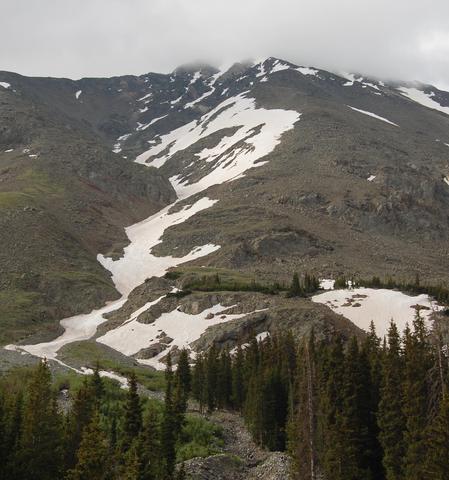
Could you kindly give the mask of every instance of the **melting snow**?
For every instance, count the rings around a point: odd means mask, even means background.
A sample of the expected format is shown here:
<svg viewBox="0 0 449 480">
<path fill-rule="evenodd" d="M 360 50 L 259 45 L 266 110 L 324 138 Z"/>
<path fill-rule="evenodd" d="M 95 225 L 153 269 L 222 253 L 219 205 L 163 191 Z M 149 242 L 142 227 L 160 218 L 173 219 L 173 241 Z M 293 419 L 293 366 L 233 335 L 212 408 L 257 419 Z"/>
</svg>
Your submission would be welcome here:
<svg viewBox="0 0 449 480">
<path fill-rule="evenodd" d="M 376 175 L 371 175 L 366 179 L 370 182 L 372 182 L 376 177 Z"/>
<path fill-rule="evenodd" d="M 444 177 L 444 182 L 449 185 L 449 178 L 448 177 Z"/>
<path fill-rule="evenodd" d="M 355 111 L 372 117 L 385 122 L 394 126 L 398 127 L 400 126 L 393 122 L 392 122 L 385 118 L 375 114 L 371 112 L 365 111 L 348 105 L 348 107 Z"/>
<path fill-rule="evenodd" d="M 440 104 L 431 98 L 435 95 L 432 93 L 428 94 L 416 88 L 399 87 L 398 89 L 403 95 L 416 102 L 422 105 L 432 109 L 437 110 L 446 114 L 449 115 L 449 107 L 445 107 L 440 105 Z"/>
<path fill-rule="evenodd" d="M 79 98 L 82 92 L 82 90 L 78 90 L 75 94 L 76 99 L 80 99 Z"/>
<path fill-rule="evenodd" d="M 368 332 L 371 320 L 375 325 L 377 334 L 383 337 L 387 332 L 392 318 L 394 320 L 399 330 L 403 331 L 407 323 L 411 325 L 417 311 L 412 306 L 419 305 L 429 308 L 420 311 L 423 317 L 428 320 L 431 313 L 440 308 L 426 295 L 410 296 L 398 291 L 385 289 L 358 288 L 354 289 L 332 290 L 312 297 L 312 301 L 327 305 L 333 310 L 351 320 L 355 325 Z"/>
<path fill-rule="evenodd" d="M 9 149 L 7 150 L 3 151 L 6 153 L 14 152 L 13 151 L 14 149 Z"/>
<path fill-rule="evenodd" d="M 151 93 L 149 93 L 145 95 L 137 100 L 138 101 L 142 101 L 150 98 L 150 96 L 151 98 L 153 94 Z"/>
<path fill-rule="evenodd" d="M 259 159 L 271 152 L 280 141 L 280 137 L 285 131 L 290 130 L 299 119 L 301 115 L 296 111 L 256 108 L 254 99 L 245 97 L 243 93 L 224 101 L 198 121 L 193 121 L 161 137 L 161 142 L 136 158 L 137 162 L 157 167 L 161 166 L 178 151 L 185 149 L 202 139 L 222 129 L 234 127 L 239 129 L 231 136 L 226 136 L 212 149 L 205 149 L 198 154 L 199 157 L 218 162 L 214 169 L 195 184 L 191 185 L 185 185 L 180 177 L 176 176 L 171 180 L 178 192 L 183 198 L 216 184 L 225 182 L 238 177 L 251 167 L 260 166 L 263 162 L 256 163 Z M 169 149 L 165 155 L 159 156 L 165 149 Z M 255 133 L 259 126 L 261 131 Z"/>
<path fill-rule="evenodd" d="M 5 82 L 0 82 L 0 86 L 6 89 L 8 89 L 12 86 L 9 83 Z"/>
<path fill-rule="evenodd" d="M 161 237 L 167 228 L 185 221 L 197 213 L 214 205 L 216 201 L 205 197 L 175 213 L 169 213 L 172 204 L 145 220 L 126 228 L 126 233 L 130 241 L 129 245 L 125 247 L 123 257 L 117 260 L 101 255 L 97 257 L 99 262 L 112 273 L 112 279 L 118 291 L 125 296 L 133 289 L 144 282 L 147 277 L 164 275 L 169 268 L 195 259 L 207 255 L 220 248 L 216 245 L 209 244 L 197 247 L 183 257 L 179 258 L 170 256 L 158 257 L 151 254 L 151 249 L 160 242 Z"/>
<path fill-rule="evenodd" d="M 158 369 L 165 369 L 166 365 L 159 361 L 174 347 L 188 348 L 191 343 L 200 338 L 209 326 L 241 318 L 249 314 L 228 314 L 220 313 L 230 308 L 218 304 L 195 315 L 188 314 L 176 309 L 170 312 L 164 313 L 152 323 L 146 324 L 138 322 L 133 314 L 134 319 L 109 332 L 96 340 L 126 355 L 132 355 L 144 348 L 158 342 L 157 336 L 163 332 L 173 340 L 163 351 L 153 358 L 139 360 L 140 363 L 150 365 Z M 212 319 L 206 319 L 212 315 Z"/>
<path fill-rule="evenodd" d="M 320 72 L 317 70 L 312 68 L 306 67 L 299 67 L 295 69 L 303 75 L 307 75 L 318 76 L 316 75 Z"/>
</svg>

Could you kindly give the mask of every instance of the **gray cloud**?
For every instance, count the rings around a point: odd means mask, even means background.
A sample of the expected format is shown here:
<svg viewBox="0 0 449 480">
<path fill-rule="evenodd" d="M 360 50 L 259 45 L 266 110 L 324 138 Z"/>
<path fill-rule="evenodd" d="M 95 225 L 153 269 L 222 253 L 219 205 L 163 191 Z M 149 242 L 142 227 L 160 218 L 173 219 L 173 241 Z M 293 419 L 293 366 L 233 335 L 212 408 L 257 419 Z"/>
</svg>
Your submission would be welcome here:
<svg viewBox="0 0 449 480">
<path fill-rule="evenodd" d="M 153 71 L 167 72 L 183 63 L 199 60 L 217 63 L 243 59 L 276 56 L 301 64 L 339 71 L 354 71 L 386 78 L 414 79 L 449 86 L 449 1 L 433 0 L 426 2 L 415 0 L 246 0 L 88 0 L 0 0 L 0 69 L 10 70 L 29 75 L 80 77 L 137 74 Z"/>
</svg>

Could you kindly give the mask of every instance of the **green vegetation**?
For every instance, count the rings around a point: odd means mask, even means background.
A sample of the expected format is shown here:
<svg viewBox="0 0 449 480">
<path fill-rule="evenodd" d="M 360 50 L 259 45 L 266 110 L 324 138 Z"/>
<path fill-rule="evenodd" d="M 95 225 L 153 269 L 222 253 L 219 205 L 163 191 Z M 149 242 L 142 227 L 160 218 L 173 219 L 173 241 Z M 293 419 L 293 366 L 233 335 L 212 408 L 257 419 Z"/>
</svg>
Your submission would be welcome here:
<svg viewBox="0 0 449 480">
<path fill-rule="evenodd" d="M 339 337 L 318 341 L 312 336 L 298 343 L 288 334 L 259 341 L 253 340 L 245 350 L 239 348 L 233 357 L 226 351 L 220 352 L 214 347 L 198 358 L 193 372 L 192 391 L 201 408 L 209 410 L 224 408 L 240 411 L 256 442 L 272 450 L 288 450 L 293 459 L 295 479 L 378 480 L 431 480 L 447 478 L 449 467 L 448 445 L 449 433 L 449 377 L 444 346 L 437 336 L 431 336 L 418 312 L 413 324 L 413 330 L 406 330 L 401 338 L 394 323 L 390 327 L 387 340 L 383 345 L 372 327 L 365 340 L 359 342 L 354 338 L 346 343 Z"/>
<path fill-rule="evenodd" d="M 21 480 L 120 480 L 124 479 L 143 480 L 173 479 L 178 478 L 175 472 L 175 461 L 218 452 L 222 444 L 221 430 L 200 417 L 187 415 L 186 411 L 190 380 L 190 366 L 184 361 L 188 357 L 182 352 L 183 366 L 175 373 L 171 371 L 170 362 L 166 374 L 165 403 L 140 396 L 136 376 L 131 372 L 128 378 L 129 389 L 123 391 L 114 381 L 100 377 L 98 364 L 92 376 L 81 376 L 71 372 L 52 378 L 46 361 L 39 363 L 37 367 L 13 370 L 0 379 L 0 477 Z"/>
<path fill-rule="evenodd" d="M 99 362 L 105 370 L 113 371 L 123 376 L 127 377 L 131 374 L 135 375 L 139 383 L 150 390 L 155 391 L 162 391 L 165 387 L 165 379 L 163 373 L 141 365 L 135 364 L 133 360 L 93 340 L 88 341 L 76 342 L 64 346 L 59 353 L 61 360 L 72 365 L 94 365 Z"/>
</svg>

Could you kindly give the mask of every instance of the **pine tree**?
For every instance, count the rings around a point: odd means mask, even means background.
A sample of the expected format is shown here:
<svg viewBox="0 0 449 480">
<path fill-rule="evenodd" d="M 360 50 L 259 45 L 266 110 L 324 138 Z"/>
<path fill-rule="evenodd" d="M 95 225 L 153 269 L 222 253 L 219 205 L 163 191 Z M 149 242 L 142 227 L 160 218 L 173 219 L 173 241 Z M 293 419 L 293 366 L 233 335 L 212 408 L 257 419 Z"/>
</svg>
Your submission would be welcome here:
<svg viewBox="0 0 449 480">
<path fill-rule="evenodd" d="M 404 403 L 404 413 L 406 417 L 406 426 L 405 439 L 406 445 L 404 474 L 407 480 L 421 480 L 424 476 L 424 466 L 423 459 L 426 455 L 426 442 L 425 433 L 428 426 L 428 405 L 427 401 L 429 394 L 427 378 L 432 362 L 427 330 L 423 319 L 418 310 L 413 325 L 414 331 L 405 341 L 405 362 Z"/>
<path fill-rule="evenodd" d="M 441 401 L 438 414 L 427 431 L 427 454 L 425 460 L 425 473 L 423 477 L 424 480 L 449 480 L 449 397 L 446 393 Z"/>
<path fill-rule="evenodd" d="M 51 388 L 51 374 L 47 362 L 41 361 L 34 372 L 24 410 L 23 427 L 23 434 L 21 444 L 21 462 L 23 480 L 53 480 L 60 477 L 62 468 L 62 444 L 61 421 L 56 404 L 56 400 Z"/>
<path fill-rule="evenodd" d="M 195 365 L 193 369 L 192 378 L 192 394 L 194 398 L 198 401 L 199 405 L 199 409 L 200 413 L 204 413 L 203 412 L 206 400 L 205 399 L 205 360 L 203 355 L 199 355 L 196 359 Z"/>
<path fill-rule="evenodd" d="M 90 382 L 91 386 L 93 390 L 93 394 L 96 401 L 98 403 L 103 399 L 105 392 L 103 381 L 100 375 L 100 367 L 99 362 L 97 362 Z"/>
<path fill-rule="evenodd" d="M 175 467 L 176 453 L 175 449 L 177 428 L 177 424 L 178 420 L 176 416 L 174 394 L 174 382 L 171 359 L 170 352 L 167 356 L 165 403 L 161 427 L 161 455 L 162 459 L 161 472 L 161 480 L 171 480 L 172 478 Z"/>
<path fill-rule="evenodd" d="M 90 422 L 97 403 L 91 383 L 86 376 L 81 387 L 77 392 L 71 409 L 66 418 L 65 427 L 64 458 L 65 468 L 69 469 L 73 468 L 76 462 L 76 453 L 79 447 L 83 430 Z"/>
<path fill-rule="evenodd" d="M 238 344 L 234 360 L 232 371 L 232 404 L 235 409 L 241 410 L 244 404 L 245 399 L 244 380 L 244 361 L 243 352 L 240 344 Z"/>
<path fill-rule="evenodd" d="M 93 416 L 89 424 L 85 427 L 77 454 L 77 462 L 74 468 L 68 472 L 67 480 L 107 480 L 110 478 L 109 473 L 109 460 L 108 456 L 109 450 L 106 438 L 100 426 L 99 414 L 96 412 Z"/>
<path fill-rule="evenodd" d="M 129 377 L 128 382 L 128 388 L 124 410 L 124 419 L 123 432 L 122 449 L 127 450 L 135 439 L 137 438 L 142 428 L 142 409 L 138 392 L 137 380 L 134 372 L 132 372 Z"/>
<path fill-rule="evenodd" d="M 403 401 L 401 393 L 403 381 L 403 363 L 401 355 L 401 350 L 400 337 L 396 326 L 392 321 L 388 333 L 388 347 L 383 355 L 382 376 L 378 417 L 378 423 L 380 430 L 379 437 L 383 450 L 383 463 L 386 480 L 401 480 L 403 477 L 403 459 L 405 451 L 404 435 L 405 429 L 405 418 L 403 412 Z"/>
<path fill-rule="evenodd" d="M 295 297 L 300 296 L 302 292 L 301 293 L 301 288 L 298 274 L 295 272 L 293 275 L 289 293 L 290 296 Z"/>
<path fill-rule="evenodd" d="M 176 393 L 177 391 L 176 399 L 178 414 L 183 415 L 187 408 L 187 404 L 191 389 L 192 382 L 190 365 L 189 364 L 189 358 L 187 350 L 183 349 L 180 353 L 175 377 Z"/>
<path fill-rule="evenodd" d="M 161 454 L 160 431 L 160 427 L 156 411 L 151 408 L 145 420 L 143 430 L 140 436 L 141 449 L 142 453 L 142 471 L 140 480 L 156 480 L 160 478 L 161 474 Z"/>
</svg>

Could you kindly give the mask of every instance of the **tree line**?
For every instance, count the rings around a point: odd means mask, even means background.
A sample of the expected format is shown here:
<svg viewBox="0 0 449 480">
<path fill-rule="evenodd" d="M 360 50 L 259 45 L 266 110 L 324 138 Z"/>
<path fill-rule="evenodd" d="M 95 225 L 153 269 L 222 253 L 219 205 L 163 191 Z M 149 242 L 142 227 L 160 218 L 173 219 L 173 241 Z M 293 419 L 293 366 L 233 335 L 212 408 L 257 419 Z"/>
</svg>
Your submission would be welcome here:
<svg viewBox="0 0 449 480">
<path fill-rule="evenodd" d="M 391 323 L 387 337 L 383 342 L 377 337 L 373 325 L 370 333 L 361 341 L 354 338 L 348 341 L 338 337 L 317 341 L 313 334 L 299 343 L 289 334 L 268 338 L 261 342 L 254 340 L 245 348 L 238 347 L 235 352 L 221 351 L 214 347 L 198 358 L 192 374 L 192 392 L 203 411 L 224 408 L 240 411 L 256 442 L 270 450 L 286 450 L 292 455 L 295 478 L 305 480 L 371 480 L 440 480 L 449 478 L 449 425 L 448 358 L 447 348 L 436 335 L 431 335 L 418 313 L 411 328 L 400 335 L 395 324 Z"/>
</svg>

